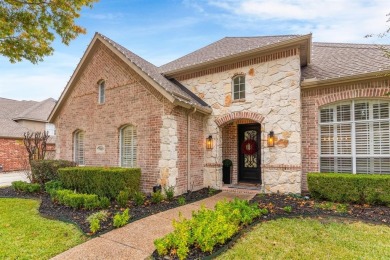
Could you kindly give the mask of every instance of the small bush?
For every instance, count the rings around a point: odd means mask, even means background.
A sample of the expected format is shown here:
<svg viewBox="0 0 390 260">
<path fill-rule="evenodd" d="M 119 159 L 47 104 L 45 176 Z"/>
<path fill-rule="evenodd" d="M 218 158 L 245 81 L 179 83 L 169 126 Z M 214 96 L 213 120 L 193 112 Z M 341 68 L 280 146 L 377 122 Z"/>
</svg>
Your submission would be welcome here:
<svg viewBox="0 0 390 260">
<path fill-rule="evenodd" d="M 51 180 L 53 181 L 49 181 L 45 183 L 45 191 L 50 194 L 50 192 L 54 190 L 58 190 L 63 188 L 62 183 L 59 181 Z"/>
<path fill-rule="evenodd" d="M 152 203 L 156 204 L 159 203 L 164 200 L 164 196 L 159 189 L 158 191 L 154 192 L 151 193 L 151 199 Z"/>
<path fill-rule="evenodd" d="M 76 163 L 71 161 L 61 160 L 35 160 L 37 161 L 32 161 L 30 162 L 31 168 L 31 172 L 32 182 L 37 183 L 43 184 L 47 182 L 48 181 L 54 180 L 58 180 L 58 169 L 61 168 L 72 167 L 76 166 Z"/>
<path fill-rule="evenodd" d="M 311 196 L 316 199 L 322 199 L 331 201 L 345 203 L 353 203 L 379 205 L 390 205 L 390 175 L 368 174 L 347 174 L 325 173 L 308 173 L 308 186 Z"/>
<path fill-rule="evenodd" d="M 99 201 L 100 208 L 104 209 L 109 207 L 110 206 L 110 202 L 109 198 L 105 197 L 101 197 Z"/>
<path fill-rule="evenodd" d="M 121 190 L 128 190 L 131 196 L 132 195 L 140 190 L 140 184 L 141 170 L 137 168 L 121 168 L 113 167 L 109 168 L 101 167 L 71 167 L 69 168 L 59 169 L 58 172 L 59 177 L 65 188 L 75 190 L 80 193 L 96 194 L 100 197 L 107 197 L 114 200 Z"/>
<path fill-rule="evenodd" d="M 178 198 L 178 204 L 181 205 L 181 206 L 186 204 L 186 200 L 185 197 L 182 196 Z"/>
<path fill-rule="evenodd" d="M 217 191 L 217 190 L 211 187 L 209 187 L 208 190 L 208 195 L 210 196 L 214 195 Z"/>
<path fill-rule="evenodd" d="M 127 206 L 127 201 L 128 203 L 129 197 L 130 195 L 128 191 L 124 190 L 122 192 L 121 190 L 116 198 L 116 200 L 119 206 L 123 208 Z"/>
<path fill-rule="evenodd" d="M 14 190 L 23 192 L 32 193 L 40 192 L 41 190 L 41 186 L 38 184 L 28 183 L 24 181 L 14 181 L 13 183 L 12 181 L 12 186 L 14 189 Z"/>
<path fill-rule="evenodd" d="M 95 194 L 84 194 L 76 193 L 73 191 L 65 189 L 61 189 L 63 190 L 51 190 L 50 194 L 53 201 L 55 201 L 66 206 L 78 209 L 83 207 L 88 210 L 92 210 L 101 207 L 102 202 L 102 199 L 99 200 L 98 196 Z"/>
<path fill-rule="evenodd" d="M 88 210 L 92 210 L 100 207 L 101 204 L 100 203 L 98 196 L 95 194 L 83 194 L 84 200 L 84 205 L 83 203 L 84 208 Z"/>
<path fill-rule="evenodd" d="M 113 221 L 113 225 L 116 229 L 117 228 L 121 227 L 127 224 L 130 218 L 129 211 L 129 209 L 127 209 L 122 213 L 118 212 L 114 217 Z"/>
<path fill-rule="evenodd" d="M 134 201 L 137 206 L 139 206 L 143 204 L 144 204 L 145 200 L 145 195 L 141 192 L 136 192 L 135 194 L 134 192 L 133 199 Z"/>
<path fill-rule="evenodd" d="M 293 212 L 292 211 L 292 206 L 286 206 L 284 207 L 283 208 L 284 212 L 289 213 Z"/>
<path fill-rule="evenodd" d="M 170 201 L 173 199 L 175 191 L 175 187 L 174 186 L 170 186 L 168 187 L 164 187 L 164 190 L 166 198 Z"/>
<path fill-rule="evenodd" d="M 93 234 L 100 230 L 100 222 L 102 221 L 106 221 L 108 217 L 109 213 L 107 211 L 103 210 L 90 215 L 87 219 L 88 223 L 90 224 L 90 230 Z"/>
<path fill-rule="evenodd" d="M 193 213 L 192 219 L 188 220 L 180 217 L 179 221 L 174 221 L 174 231 L 161 238 L 154 241 L 155 246 L 159 255 L 163 256 L 168 255 L 171 257 L 176 255 L 180 259 L 185 259 L 191 247 L 196 247 L 200 249 L 204 252 L 211 252 L 217 244 L 223 244 L 235 234 L 244 225 L 250 224 L 257 217 L 261 215 L 263 211 L 258 208 L 256 204 L 249 204 L 249 202 L 236 199 L 230 202 L 223 201 L 217 203 L 214 210 L 207 209 L 203 207 L 198 211 Z"/>
</svg>

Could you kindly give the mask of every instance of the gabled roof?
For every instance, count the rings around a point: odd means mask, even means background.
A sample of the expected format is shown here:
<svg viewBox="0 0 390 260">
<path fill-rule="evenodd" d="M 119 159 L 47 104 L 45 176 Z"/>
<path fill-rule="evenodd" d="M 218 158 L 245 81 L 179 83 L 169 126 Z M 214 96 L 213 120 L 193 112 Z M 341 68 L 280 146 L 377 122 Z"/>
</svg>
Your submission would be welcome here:
<svg viewBox="0 0 390 260">
<path fill-rule="evenodd" d="M 14 137 L 19 138 L 23 137 L 24 132 L 31 131 L 31 129 L 29 129 L 16 122 L 18 120 L 26 120 L 42 122 L 47 122 L 47 119 L 55 103 L 55 100 L 50 98 L 46 100 L 40 102 L 34 101 L 20 101 L 9 99 L 4 98 L 0 98 L 0 137 Z"/>
<path fill-rule="evenodd" d="M 302 69 L 302 78 L 303 82 L 326 81 L 324 80 L 338 79 L 351 76 L 362 75 L 372 73 L 379 73 L 390 69 L 390 59 L 386 57 L 384 52 L 378 45 L 370 44 L 329 43 L 314 42 L 312 48 L 312 59 L 310 64 Z M 382 46 L 386 48 L 390 46 Z"/>
<path fill-rule="evenodd" d="M 86 58 L 97 40 L 105 45 L 149 83 L 164 96 L 173 103 L 187 107 L 195 107 L 200 111 L 206 113 L 210 113 L 211 109 L 208 105 L 204 105 L 198 97 L 189 94 L 181 89 L 181 87 L 164 77 L 159 71 L 157 67 L 107 37 L 99 33 L 95 33 L 94 37 L 84 54 L 81 60 L 71 78 L 60 97 L 59 101 L 50 115 L 49 120 L 52 121 L 56 115 L 59 108 L 71 91 L 73 81 Z"/>
<path fill-rule="evenodd" d="M 270 50 L 276 48 L 281 48 L 287 45 L 307 45 L 306 48 L 310 48 L 311 34 L 306 35 L 288 35 L 270 36 L 248 37 L 226 37 L 222 39 L 186 55 L 173 61 L 161 66 L 160 70 L 163 74 L 170 75 L 180 71 L 186 70 L 208 64 L 219 62 L 229 58 L 235 58 L 241 56 L 249 55 L 257 52 Z M 305 50 L 301 52 L 302 57 L 301 61 L 302 65 L 306 65 L 311 58 L 306 56 Z"/>
</svg>

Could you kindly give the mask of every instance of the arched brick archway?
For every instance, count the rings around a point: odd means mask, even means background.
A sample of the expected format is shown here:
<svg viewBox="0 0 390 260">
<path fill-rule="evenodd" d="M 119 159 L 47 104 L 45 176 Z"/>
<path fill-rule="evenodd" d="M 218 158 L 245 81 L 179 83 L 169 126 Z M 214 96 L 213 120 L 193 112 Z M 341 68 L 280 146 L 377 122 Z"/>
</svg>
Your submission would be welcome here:
<svg viewBox="0 0 390 260">
<path fill-rule="evenodd" d="M 228 123 L 238 119 L 250 119 L 261 124 L 264 119 L 264 117 L 258 113 L 254 112 L 246 111 L 241 111 L 239 112 L 233 112 L 222 116 L 217 118 L 215 121 L 215 122 L 219 128 L 220 127 Z"/>
<path fill-rule="evenodd" d="M 317 107 L 344 100 L 347 100 L 357 98 L 386 98 L 385 94 L 389 91 L 388 89 L 384 88 L 368 88 L 366 89 L 357 89 L 340 92 L 321 97 L 316 100 L 316 103 Z"/>
</svg>

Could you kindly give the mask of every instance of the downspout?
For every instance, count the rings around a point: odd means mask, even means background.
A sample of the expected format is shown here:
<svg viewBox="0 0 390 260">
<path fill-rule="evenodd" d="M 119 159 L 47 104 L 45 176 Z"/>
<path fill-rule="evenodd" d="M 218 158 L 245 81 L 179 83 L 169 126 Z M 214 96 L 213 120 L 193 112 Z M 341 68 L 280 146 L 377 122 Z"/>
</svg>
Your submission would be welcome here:
<svg viewBox="0 0 390 260">
<path fill-rule="evenodd" d="M 194 114 L 197 110 L 194 106 L 193 109 L 193 110 L 188 112 L 187 115 L 187 191 L 189 191 L 191 186 L 191 181 L 190 166 L 191 162 L 190 149 L 190 133 L 191 135 L 190 126 L 190 115 Z"/>
</svg>

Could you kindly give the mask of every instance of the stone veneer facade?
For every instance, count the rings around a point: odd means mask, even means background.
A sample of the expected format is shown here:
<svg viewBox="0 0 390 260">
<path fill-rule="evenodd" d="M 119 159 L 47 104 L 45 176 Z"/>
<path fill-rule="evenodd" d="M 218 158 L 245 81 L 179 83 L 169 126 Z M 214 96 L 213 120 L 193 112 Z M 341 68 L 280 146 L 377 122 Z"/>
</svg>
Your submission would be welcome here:
<svg viewBox="0 0 390 260">
<path fill-rule="evenodd" d="M 233 182 L 237 182 L 237 124 L 260 123 L 261 129 L 261 170 L 264 192 L 286 192 L 301 193 L 301 122 L 300 59 L 298 50 L 288 50 L 294 55 L 288 55 L 281 57 L 277 55 L 272 59 L 258 63 L 250 62 L 250 65 L 225 70 L 211 74 L 207 74 L 191 78 L 184 76 L 179 77 L 181 83 L 211 106 L 213 110 L 212 115 L 206 118 L 204 139 L 209 135 L 213 135 L 214 143 L 213 150 L 205 150 L 204 185 L 218 188 L 222 187 L 222 159 L 229 159 L 233 160 Z M 232 78 L 236 75 L 245 75 L 246 84 L 245 99 L 239 100 L 232 100 Z M 266 147 L 267 134 L 273 130 L 277 139 L 275 147 Z"/>
</svg>

